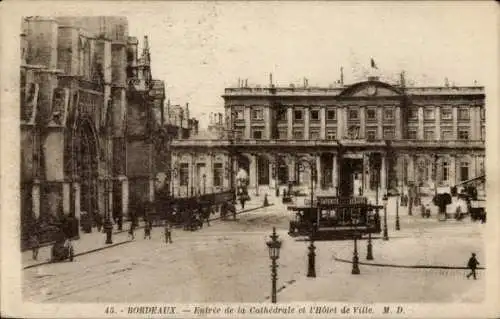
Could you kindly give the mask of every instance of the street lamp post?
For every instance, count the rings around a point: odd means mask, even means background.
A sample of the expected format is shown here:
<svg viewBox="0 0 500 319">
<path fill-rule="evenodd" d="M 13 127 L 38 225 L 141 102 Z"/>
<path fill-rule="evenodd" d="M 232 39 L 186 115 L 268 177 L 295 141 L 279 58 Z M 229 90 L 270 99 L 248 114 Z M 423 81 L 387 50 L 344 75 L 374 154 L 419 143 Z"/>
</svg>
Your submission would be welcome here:
<svg viewBox="0 0 500 319">
<path fill-rule="evenodd" d="M 308 268 L 307 277 L 315 278 L 316 276 L 315 263 L 315 258 L 316 254 L 315 251 L 316 247 L 315 247 L 314 243 L 315 225 L 312 225 L 310 237 L 310 244 L 308 248 L 309 252 L 308 253 Z"/>
<path fill-rule="evenodd" d="M 206 177 L 207 177 L 205 173 L 204 173 L 202 177 L 203 177 L 203 194 L 206 194 Z"/>
<path fill-rule="evenodd" d="M 277 159 L 274 165 L 274 170 L 275 186 L 275 196 L 278 197 L 279 197 L 280 194 L 279 189 L 279 178 L 278 176 L 279 164 Z"/>
<path fill-rule="evenodd" d="M 383 201 L 384 209 L 384 224 L 383 235 L 383 239 L 384 241 L 388 241 L 389 239 L 388 235 L 387 220 L 387 205 L 388 199 L 387 194 L 384 194 L 382 201 Z"/>
<path fill-rule="evenodd" d="M 258 161 L 259 163 L 258 157 L 257 155 L 254 156 L 255 160 L 255 196 L 259 197 L 259 168 Z"/>
<path fill-rule="evenodd" d="M 276 156 L 273 163 L 273 175 L 275 182 L 275 196 L 278 197 L 280 196 L 279 185 L 279 178 L 278 174 L 280 166 L 281 157 L 280 156 Z"/>
<path fill-rule="evenodd" d="M 237 112 L 233 110 L 232 110 L 229 117 L 230 118 L 226 117 L 226 118 L 228 122 L 227 127 L 227 135 L 229 143 L 229 163 L 230 161 L 229 186 L 231 191 L 235 192 L 235 188 L 236 188 L 234 184 L 235 182 L 234 173 L 234 166 L 235 144 L 234 146 L 235 138 L 235 126 L 234 128 L 235 119 L 237 116 Z"/>
<path fill-rule="evenodd" d="M 409 185 L 408 190 L 408 215 L 411 216 L 412 216 L 413 204 L 413 199 L 414 189 L 413 185 Z"/>
<path fill-rule="evenodd" d="M 434 193 L 435 197 L 437 193 L 437 164 L 439 156 L 438 155 L 434 155 L 434 187 Z"/>
<path fill-rule="evenodd" d="M 354 241 L 354 249 L 352 261 L 352 269 L 351 274 L 355 275 L 359 275 L 360 273 L 359 264 L 359 260 L 357 246 L 357 236 L 358 238 L 357 230 L 357 226 L 359 215 L 358 217 L 358 212 L 354 212 L 354 208 L 351 214 L 353 214 L 352 219 L 354 226 L 354 237 L 353 235 Z"/>
<path fill-rule="evenodd" d="M 372 243 L 371 232 L 369 232 L 368 235 L 367 253 L 366 259 L 369 260 L 373 260 L 373 247 Z M 378 213 L 378 207 L 377 209 L 377 215 Z"/>
<path fill-rule="evenodd" d="M 112 237 L 112 233 L 113 227 L 112 225 L 109 207 L 109 193 L 110 189 L 109 184 L 109 176 L 107 176 L 105 182 L 105 206 L 106 204 L 105 211 L 106 218 L 105 219 L 104 228 L 106 235 L 106 239 L 105 243 L 108 244 L 113 244 Z"/>
<path fill-rule="evenodd" d="M 271 236 L 270 235 L 271 240 L 266 243 L 269 251 L 269 256 L 271 260 L 271 277 L 272 285 L 271 302 L 276 304 L 277 294 L 276 288 L 277 278 L 277 267 L 278 269 L 277 261 L 279 258 L 280 249 L 282 244 L 281 240 L 277 240 L 279 236 L 276 233 L 276 229 L 277 228 L 273 227 L 273 232 Z"/>
<path fill-rule="evenodd" d="M 399 196 L 397 196 L 396 199 L 396 217 L 395 228 L 398 232 L 400 230 L 400 226 L 399 211 Z"/>
<path fill-rule="evenodd" d="M 106 239 L 105 244 L 113 244 L 112 237 L 113 226 L 111 221 L 110 202 L 109 198 L 111 189 L 110 180 L 110 174 L 112 174 L 111 169 L 111 144 L 110 146 L 112 136 L 112 132 L 109 126 L 106 131 L 105 130 L 106 136 L 105 150 L 107 155 L 105 164 L 106 168 L 106 174 L 104 184 L 104 190 L 105 194 L 104 198 L 105 210 L 105 221 L 103 227 L 106 235 Z M 109 107 L 107 111 L 110 111 Z"/>
</svg>

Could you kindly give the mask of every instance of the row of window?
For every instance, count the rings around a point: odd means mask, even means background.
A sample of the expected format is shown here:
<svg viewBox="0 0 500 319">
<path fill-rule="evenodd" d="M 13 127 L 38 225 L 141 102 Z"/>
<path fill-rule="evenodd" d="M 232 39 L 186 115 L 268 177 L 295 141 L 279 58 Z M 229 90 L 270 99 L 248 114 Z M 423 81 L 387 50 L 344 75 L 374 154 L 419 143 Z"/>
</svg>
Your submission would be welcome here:
<svg viewBox="0 0 500 319">
<path fill-rule="evenodd" d="M 436 173 L 434 171 L 434 165 L 429 161 L 424 160 L 417 162 L 417 169 L 418 179 L 424 180 L 433 179 L 435 178 L 438 182 L 450 180 L 450 173 L 452 168 L 450 163 L 445 161 L 440 164 Z M 460 181 L 468 180 L 470 177 L 470 163 L 466 161 L 462 161 L 459 163 L 457 163 L 457 172 L 459 176 Z M 479 164 L 479 172 L 475 175 L 483 175 L 485 170 L 484 167 L 484 161 Z M 432 175 L 436 175 L 435 177 Z"/>
<path fill-rule="evenodd" d="M 457 140 L 468 140 L 471 138 L 469 128 L 457 128 Z M 360 126 L 350 126 L 347 132 L 347 137 L 353 139 L 360 139 Z M 396 136 L 394 127 L 384 127 L 382 133 L 383 135 L 383 139 L 394 139 Z M 440 137 L 441 140 L 455 140 L 454 134 L 452 129 L 442 129 Z M 433 128 L 424 128 L 424 140 L 436 140 L 435 129 Z M 378 135 L 376 128 L 367 128 L 365 132 L 365 138 L 369 140 L 376 140 Z M 305 139 L 304 130 L 301 128 L 293 128 L 292 133 L 292 138 L 298 140 Z M 333 140 L 337 139 L 337 128 L 327 128 L 325 136 L 327 140 Z M 314 128 L 310 130 L 310 135 L 309 139 L 314 140 L 319 140 L 321 136 L 319 129 Z M 263 139 L 263 130 L 256 129 L 252 131 L 252 139 Z M 407 139 L 414 140 L 418 140 L 417 129 L 409 129 Z M 288 139 L 288 130 L 283 128 L 278 130 L 278 139 Z M 481 140 L 485 140 L 485 128 L 484 125 L 481 129 Z M 243 138 L 243 132 L 239 131 L 236 135 L 237 138 Z"/>
<path fill-rule="evenodd" d="M 465 121 L 470 120 L 470 108 L 460 107 L 457 113 L 457 117 L 459 121 Z M 440 115 L 440 119 L 446 121 L 446 120 L 450 121 L 453 120 L 453 112 L 452 108 L 439 108 Z M 423 113 L 423 120 L 435 120 L 436 110 L 433 108 L 424 108 Z M 418 108 L 410 108 L 408 114 L 408 118 L 412 120 L 418 120 L 419 116 L 418 115 Z M 481 120 L 485 120 L 485 110 L 483 107 L 480 111 Z"/>
<path fill-rule="evenodd" d="M 453 119 L 453 112 L 451 108 L 440 108 L 440 119 L 444 121 L 451 120 Z M 458 109 L 458 121 L 470 120 L 470 109 L 462 107 Z M 435 120 L 436 108 L 424 108 L 423 113 L 423 120 Z M 366 111 L 366 117 L 367 121 L 376 121 L 378 117 L 376 108 L 368 108 Z M 263 109 L 253 109 L 251 112 L 251 120 L 264 120 Z M 383 112 L 383 118 L 386 120 L 392 120 L 395 116 L 395 110 L 392 108 L 386 108 Z M 299 122 L 304 120 L 304 110 L 293 110 L 293 121 Z M 348 111 L 348 120 L 358 120 L 360 117 L 358 109 L 352 109 Z M 409 109 L 408 116 L 409 120 L 418 120 L 418 108 L 413 107 Z M 337 119 L 336 110 L 327 110 L 326 115 L 326 121 L 333 121 Z M 278 111 L 277 121 L 287 121 L 287 109 L 282 109 Z M 311 121 L 320 121 L 320 110 L 310 110 L 310 117 Z M 236 112 L 236 120 L 244 120 L 244 115 L 242 110 Z M 481 120 L 485 120 L 485 111 L 483 107 L 481 110 Z"/>
<path fill-rule="evenodd" d="M 213 175 L 212 185 L 215 187 L 219 187 L 223 186 L 223 164 L 221 163 L 214 163 L 213 172 L 212 177 Z M 187 163 L 180 163 L 179 177 L 180 185 L 181 186 L 188 186 L 189 184 L 189 164 Z"/>
</svg>

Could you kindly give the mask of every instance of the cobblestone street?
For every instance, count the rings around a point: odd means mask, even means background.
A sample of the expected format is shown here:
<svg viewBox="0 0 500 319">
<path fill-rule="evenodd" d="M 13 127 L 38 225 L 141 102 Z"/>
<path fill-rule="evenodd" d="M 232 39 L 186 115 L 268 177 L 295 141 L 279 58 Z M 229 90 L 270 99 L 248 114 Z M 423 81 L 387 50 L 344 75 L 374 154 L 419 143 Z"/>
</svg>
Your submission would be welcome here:
<svg viewBox="0 0 500 319">
<path fill-rule="evenodd" d="M 144 240 L 139 230 L 135 241 L 115 247 L 77 257 L 74 262 L 44 265 L 24 270 L 23 296 L 27 300 L 38 302 L 119 302 L 125 300 L 144 302 L 269 302 L 270 288 L 270 264 L 266 244 L 273 226 L 276 226 L 283 243 L 278 272 L 278 301 L 305 301 L 414 302 L 480 302 L 484 296 L 484 282 L 481 270 L 477 281 L 465 279 L 466 270 L 414 269 L 360 265 L 361 276 L 350 275 L 351 264 L 334 259 L 349 261 L 352 257 L 352 240 L 316 242 L 317 279 L 306 278 L 308 241 L 289 237 L 286 232 L 291 214 L 277 199 L 270 198 L 275 205 L 238 215 L 237 220 L 215 221 L 197 232 L 173 231 L 173 244 L 165 245 L 161 228 L 153 229 L 153 240 Z M 471 252 L 476 252 L 480 260 L 484 255 L 482 240 L 483 225 L 467 221 L 457 222 L 453 220 L 446 222 L 401 214 L 401 231 L 393 231 L 394 211 L 390 210 L 388 216 L 390 241 L 374 240 L 374 263 L 399 266 L 418 265 L 464 267 Z M 366 263 L 366 240 L 359 240 L 360 261 Z M 125 236 L 115 235 L 116 241 Z"/>
</svg>

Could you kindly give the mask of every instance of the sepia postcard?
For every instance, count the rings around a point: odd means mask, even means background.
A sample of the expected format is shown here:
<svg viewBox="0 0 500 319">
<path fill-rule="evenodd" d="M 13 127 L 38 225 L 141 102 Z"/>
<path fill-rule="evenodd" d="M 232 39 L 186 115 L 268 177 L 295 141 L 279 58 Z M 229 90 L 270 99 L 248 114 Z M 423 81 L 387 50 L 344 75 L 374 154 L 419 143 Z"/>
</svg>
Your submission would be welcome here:
<svg viewBox="0 0 500 319">
<path fill-rule="evenodd" d="M 40 318 L 491 318 L 499 317 L 499 151 L 499 63 L 498 5 L 492 1 L 425 1 L 421 2 L 369 1 L 5 1 L 1 8 L 1 162 L 1 317 Z"/>
</svg>

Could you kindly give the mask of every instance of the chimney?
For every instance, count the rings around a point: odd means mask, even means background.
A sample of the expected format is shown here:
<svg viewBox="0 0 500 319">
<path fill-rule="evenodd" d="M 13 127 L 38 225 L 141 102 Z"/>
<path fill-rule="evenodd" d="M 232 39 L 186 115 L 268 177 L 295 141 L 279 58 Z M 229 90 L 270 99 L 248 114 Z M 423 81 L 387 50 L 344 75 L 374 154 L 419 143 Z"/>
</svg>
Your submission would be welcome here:
<svg viewBox="0 0 500 319">
<path fill-rule="evenodd" d="M 403 89 L 406 85 L 405 78 L 405 71 L 402 71 L 400 75 L 400 84 L 402 88 L 403 86 Z"/>
<path fill-rule="evenodd" d="M 219 120 L 218 124 L 221 125 L 222 125 L 222 113 L 218 113 L 219 119 Z"/>
<path fill-rule="evenodd" d="M 238 78 L 238 88 L 242 87 L 241 86 L 241 80 L 242 79 Z"/>
<path fill-rule="evenodd" d="M 340 75 L 340 85 L 343 86 L 344 84 L 344 72 L 343 72 L 344 70 L 342 66 L 340 69 L 341 74 Z"/>
<path fill-rule="evenodd" d="M 246 79 L 245 82 L 245 87 L 248 87 L 248 79 Z"/>
<path fill-rule="evenodd" d="M 144 36 L 143 50 L 142 54 L 142 58 L 144 62 L 144 63 L 149 64 L 150 56 L 149 45 L 148 36 Z"/>
<path fill-rule="evenodd" d="M 269 75 L 269 79 L 270 83 L 269 81 L 269 85 L 272 89 L 273 85 L 274 87 L 273 82 L 273 76 L 271 72 Z"/>
<path fill-rule="evenodd" d="M 445 87 L 449 87 L 449 80 L 446 76 L 445 81 Z"/>
</svg>

